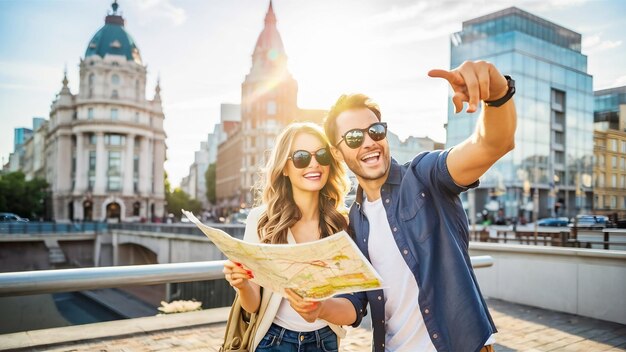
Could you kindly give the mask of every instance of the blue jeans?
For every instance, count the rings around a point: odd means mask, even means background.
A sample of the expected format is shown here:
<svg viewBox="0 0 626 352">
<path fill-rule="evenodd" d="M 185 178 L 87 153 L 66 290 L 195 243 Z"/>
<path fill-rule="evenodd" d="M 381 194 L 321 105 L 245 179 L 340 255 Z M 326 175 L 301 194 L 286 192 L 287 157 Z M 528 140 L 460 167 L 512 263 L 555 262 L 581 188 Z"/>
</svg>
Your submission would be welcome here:
<svg viewBox="0 0 626 352">
<path fill-rule="evenodd" d="M 256 352 L 315 352 L 319 351 L 332 352 L 338 351 L 337 336 L 331 328 L 327 326 L 318 330 L 310 332 L 298 332 L 289 330 L 281 327 L 273 323 L 268 331 L 257 347 Z"/>
</svg>

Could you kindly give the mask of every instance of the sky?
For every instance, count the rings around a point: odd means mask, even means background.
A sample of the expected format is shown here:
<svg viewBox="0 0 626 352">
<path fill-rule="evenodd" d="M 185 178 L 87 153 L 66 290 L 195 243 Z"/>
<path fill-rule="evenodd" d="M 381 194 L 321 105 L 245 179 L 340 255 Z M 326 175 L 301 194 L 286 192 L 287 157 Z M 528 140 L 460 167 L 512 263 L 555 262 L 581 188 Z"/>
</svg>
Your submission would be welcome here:
<svg viewBox="0 0 626 352">
<path fill-rule="evenodd" d="M 626 0 L 441 0 L 437 1 L 379 0 L 274 0 L 273 4 L 288 59 L 288 68 L 299 84 L 298 107 L 310 109 L 328 109 L 341 93 L 363 92 L 378 102 L 390 129 L 403 139 L 409 136 L 427 136 L 444 143 L 449 89 L 445 81 L 427 77 L 427 72 L 434 68 L 450 69 L 450 34 L 461 30 L 463 21 L 514 6 L 582 34 L 583 38 L 582 53 L 588 56 L 588 73 L 594 76 L 594 90 L 626 85 L 626 33 L 622 30 L 626 11 Z M 118 0 L 127 30 L 138 45 L 143 61 L 148 67 L 146 97 L 153 98 L 156 81 L 160 76 L 168 147 L 165 168 L 173 185 L 179 184 L 193 161 L 194 153 L 219 121 L 220 103 L 240 103 L 242 83 L 251 66 L 251 57 L 270 0 Z M 48 117 L 51 103 L 62 86 L 63 72 L 66 67 L 71 93 L 78 93 L 78 66 L 92 37 L 104 24 L 104 17 L 110 9 L 110 0 L 0 0 L 0 159 L 4 164 L 13 148 L 13 128 L 32 127 L 32 116 Z"/>
</svg>

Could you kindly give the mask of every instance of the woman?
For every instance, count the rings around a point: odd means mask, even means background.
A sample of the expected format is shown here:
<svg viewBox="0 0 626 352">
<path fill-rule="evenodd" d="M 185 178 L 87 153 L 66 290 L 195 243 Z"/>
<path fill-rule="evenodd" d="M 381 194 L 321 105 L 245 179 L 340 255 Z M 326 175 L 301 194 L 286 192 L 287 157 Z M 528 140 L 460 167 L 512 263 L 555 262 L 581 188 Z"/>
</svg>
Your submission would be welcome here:
<svg viewBox="0 0 626 352">
<path fill-rule="evenodd" d="M 262 206 L 253 209 L 248 216 L 244 238 L 245 241 L 278 244 L 311 242 L 326 237 L 347 228 L 347 224 L 344 197 L 349 189 L 349 183 L 342 165 L 331 156 L 329 143 L 321 128 L 311 123 L 294 123 L 287 126 L 277 138 L 277 142 L 265 169 L 264 184 L 256 189 L 262 197 Z M 249 281 L 254 275 L 238 263 L 227 261 L 223 268 L 227 281 L 239 292 L 242 308 L 249 312 L 261 311 L 262 317 L 255 335 L 253 351 L 290 351 L 293 347 L 300 351 L 338 351 L 338 334 L 341 338 L 345 333 L 341 327 L 319 320 L 309 323 L 297 313 L 287 300 L 279 294 L 264 290 L 262 294 L 259 286 Z"/>
</svg>

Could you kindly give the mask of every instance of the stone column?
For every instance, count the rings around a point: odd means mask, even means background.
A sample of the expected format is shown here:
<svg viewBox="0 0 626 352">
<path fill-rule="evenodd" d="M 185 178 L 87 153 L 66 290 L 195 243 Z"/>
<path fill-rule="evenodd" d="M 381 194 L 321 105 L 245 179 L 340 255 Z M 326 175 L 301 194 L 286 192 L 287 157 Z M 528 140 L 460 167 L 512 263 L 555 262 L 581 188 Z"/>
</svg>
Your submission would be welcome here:
<svg viewBox="0 0 626 352">
<path fill-rule="evenodd" d="M 85 166 L 84 140 L 82 132 L 76 133 L 76 163 L 75 178 L 75 182 L 74 195 L 80 195 L 84 193 L 87 187 L 87 183 L 88 177 Z"/>
<path fill-rule="evenodd" d="M 165 143 L 163 139 L 156 139 L 154 146 L 154 176 L 153 174 L 154 182 L 154 195 L 158 198 L 164 198 L 164 166 L 166 149 L 165 147 Z"/>
<path fill-rule="evenodd" d="M 56 170 L 59 194 L 67 195 L 71 195 L 71 159 L 72 151 L 71 134 L 60 134 L 57 138 Z"/>
<path fill-rule="evenodd" d="M 146 136 L 142 136 L 140 144 L 140 150 L 139 181 L 139 190 L 142 196 L 147 196 L 150 192 L 150 176 L 151 172 L 150 168 L 152 157 L 150 150 L 150 139 Z"/>
<path fill-rule="evenodd" d="M 134 144 L 135 134 L 126 134 L 126 149 L 124 158 L 123 175 L 123 195 L 128 196 L 132 196 L 134 192 L 133 185 L 134 158 Z"/>
<path fill-rule="evenodd" d="M 97 142 L 96 145 L 96 178 L 94 188 L 94 194 L 99 195 L 104 195 L 106 192 L 107 180 L 107 176 L 106 174 L 107 170 L 108 156 L 106 152 L 104 141 L 104 136 L 103 132 L 97 132 L 96 135 Z"/>
</svg>

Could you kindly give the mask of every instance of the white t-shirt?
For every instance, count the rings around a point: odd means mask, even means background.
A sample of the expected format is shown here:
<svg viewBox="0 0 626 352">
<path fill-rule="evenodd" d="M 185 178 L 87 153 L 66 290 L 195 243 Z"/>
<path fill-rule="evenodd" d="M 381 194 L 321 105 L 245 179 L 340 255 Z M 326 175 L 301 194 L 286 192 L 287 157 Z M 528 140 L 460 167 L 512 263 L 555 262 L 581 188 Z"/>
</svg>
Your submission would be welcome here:
<svg viewBox="0 0 626 352">
<path fill-rule="evenodd" d="M 286 298 L 282 298 L 281 302 L 273 322 L 278 325 L 286 329 L 299 332 L 308 332 L 315 331 L 329 325 L 326 321 L 319 319 L 312 323 L 309 323 L 292 308 L 289 302 Z M 289 228 L 288 233 L 288 243 L 292 244 L 296 244 L 291 231 Z"/>
<path fill-rule="evenodd" d="M 394 239 L 387 219 L 387 215 L 381 198 L 371 203 L 364 196 L 363 209 L 369 221 L 369 241 L 368 246 L 371 263 L 381 276 L 384 282 L 386 334 L 385 349 L 391 351 L 437 351 L 431 341 L 422 316 L 418 301 L 419 289 L 412 273 L 406 264 Z M 492 334 L 484 345 L 489 345 L 495 343 L 495 335 Z"/>
<path fill-rule="evenodd" d="M 369 225 L 369 254 L 372 265 L 381 276 L 384 284 L 385 312 L 386 329 L 385 346 L 385 351 L 415 351 L 436 352 L 425 325 L 418 301 L 419 288 L 413 275 L 403 258 L 393 236 L 387 220 L 386 211 L 380 198 L 372 203 L 365 199 L 363 203 L 363 209 L 368 219 Z"/>
</svg>

